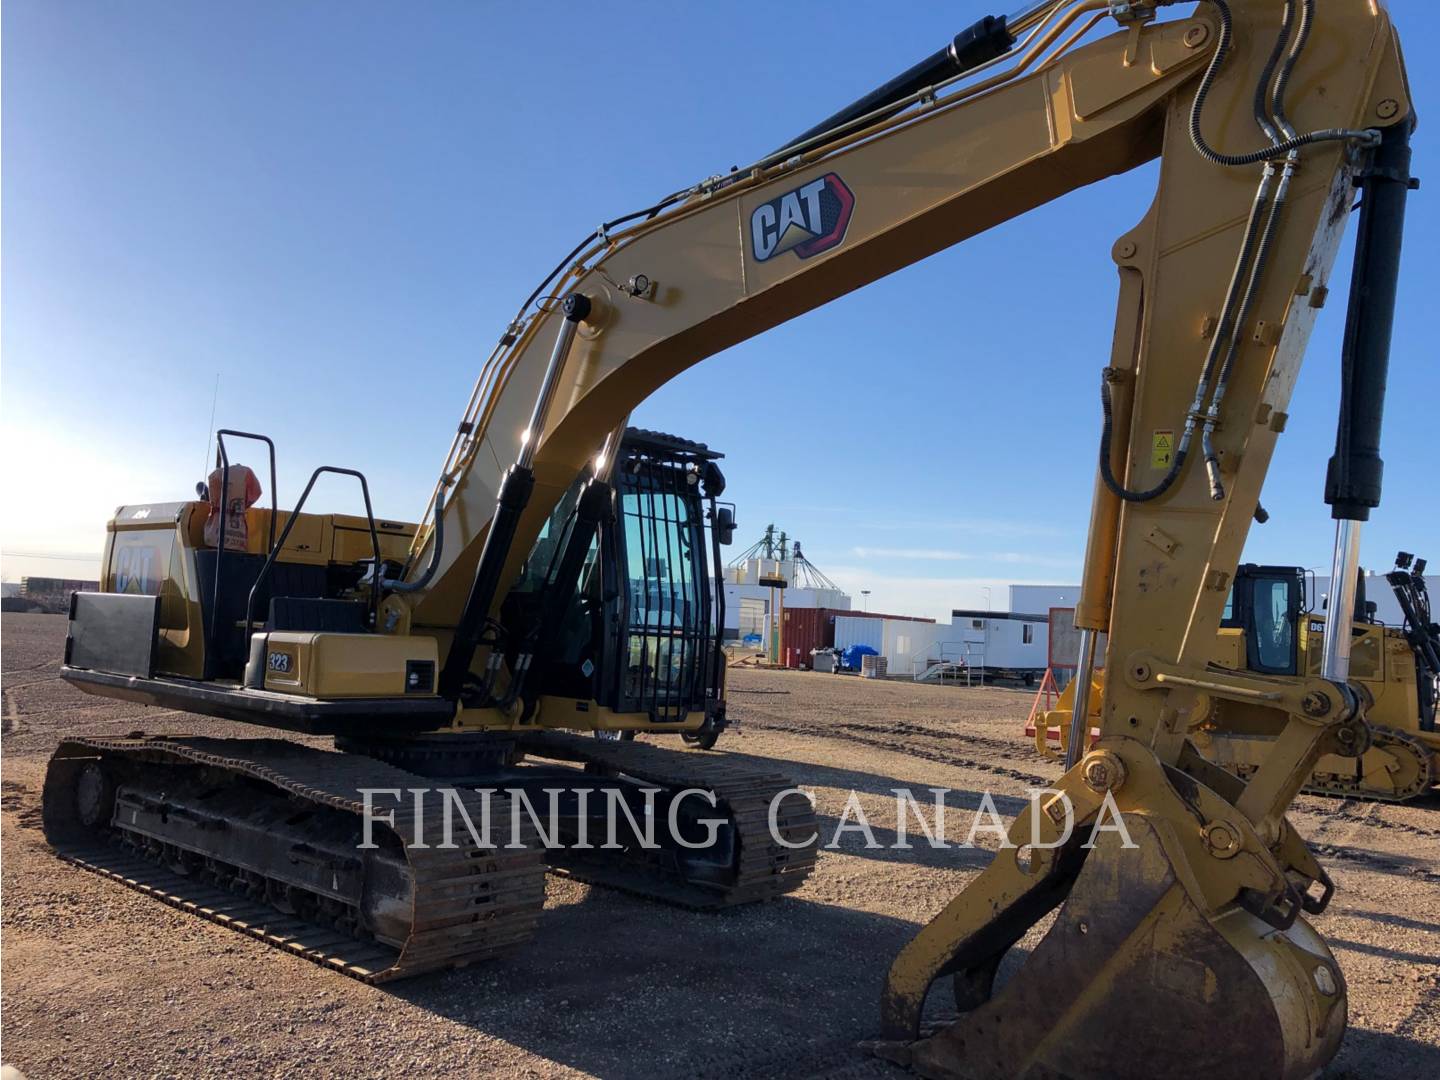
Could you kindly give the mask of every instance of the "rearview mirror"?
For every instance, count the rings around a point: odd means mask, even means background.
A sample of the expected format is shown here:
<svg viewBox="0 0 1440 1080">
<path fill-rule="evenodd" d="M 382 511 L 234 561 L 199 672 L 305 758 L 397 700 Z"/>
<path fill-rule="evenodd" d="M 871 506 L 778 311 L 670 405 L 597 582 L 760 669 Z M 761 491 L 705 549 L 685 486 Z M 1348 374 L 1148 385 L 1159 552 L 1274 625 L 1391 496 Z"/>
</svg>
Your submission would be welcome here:
<svg viewBox="0 0 1440 1080">
<path fill-rule="evenodd" d="M 714 526 L 718 543 L 727 546 L 733 543 L 736 526 L 733 507 L 721 506 L 716 509 Z"/>
</svg>

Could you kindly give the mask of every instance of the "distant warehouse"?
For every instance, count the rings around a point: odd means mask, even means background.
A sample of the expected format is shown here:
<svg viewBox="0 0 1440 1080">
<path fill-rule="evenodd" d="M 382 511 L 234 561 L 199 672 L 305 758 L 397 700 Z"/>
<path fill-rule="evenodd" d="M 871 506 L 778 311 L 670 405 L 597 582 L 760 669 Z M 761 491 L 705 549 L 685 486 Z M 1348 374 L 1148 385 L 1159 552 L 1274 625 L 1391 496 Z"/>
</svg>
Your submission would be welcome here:
<svg viewBox="0 0 1440 1080">
<path fill-rule="evenodd" d="M 18 595 L 5 598 L 5 610 L 63 613 L 68 611 L 71 595 L 77 592 L 99 592 L 99 581 L 30 576 L 21 579 Z"/>
</svg>

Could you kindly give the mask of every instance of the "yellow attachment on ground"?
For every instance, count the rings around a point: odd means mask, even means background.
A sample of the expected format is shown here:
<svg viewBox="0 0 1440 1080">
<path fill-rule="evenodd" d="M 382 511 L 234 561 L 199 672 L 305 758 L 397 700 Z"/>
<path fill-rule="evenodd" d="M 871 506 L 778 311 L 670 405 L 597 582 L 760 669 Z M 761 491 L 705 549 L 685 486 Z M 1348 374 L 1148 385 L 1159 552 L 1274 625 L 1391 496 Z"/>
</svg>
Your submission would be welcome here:
<svg viewBox="0 0 1440 1080">
<path fill-rule="evenodd" d="M 1040 711 L 1035 718 L 1032 732 L 1036 749 L 1042 756 L 1054 760 L 1064 760 L 1068 748 L 1070 723 L 1073 717 L 1076 682 L 1073 678 L 1060 694 L 1052 709 Z M 1088 742 L 1092 745 L 1099 732 L 1104 682 L 1104 670 L 1096 667 L 1091 674 L 1091 691 L 1088 711 L 1091 719 Z"/>
</svg>

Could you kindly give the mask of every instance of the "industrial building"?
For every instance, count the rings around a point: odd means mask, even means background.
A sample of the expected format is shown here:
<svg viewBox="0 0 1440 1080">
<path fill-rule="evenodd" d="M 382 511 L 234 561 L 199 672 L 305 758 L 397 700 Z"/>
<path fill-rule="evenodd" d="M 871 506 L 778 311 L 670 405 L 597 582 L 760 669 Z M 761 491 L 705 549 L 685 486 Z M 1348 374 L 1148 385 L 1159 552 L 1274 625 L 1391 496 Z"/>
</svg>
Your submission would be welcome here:
<svg viewBox="0 0 1440 1080">
<path fill-rule="evenodd" d="M 71 595 L 78 592 L 96 592 L 99 588 L 99 582 L 94 580 L 28 576 L 22 578 L 17 586 L 7 584 L 4 599 L 4 610 L 62 613 L 69 610 Z"/>
<path fill-rule="evenodd" d="M 772 654 L 778 659 L 778 642 L 781 615 L 786 608 L 850 610 L 851 598 L 804 556 L 800 543 L 770 524 L 759 539 L 727 565 L 724 576 L 724 616 L 723 639 L 730 641 L 769 641 Z"/>
<path fill-rule="evenodd" d="M 770 525 L 762 538 L 728 565 L 724 580 L 725 641 L 746 641 L 764 648 L 773 661 L 794 668 L 810 668 L 816 651 L 864 646 L 884 658 L 887 675 L 921 678 L 948 677 L 961 673 L 969 680 L 1014 678 L 1029 682 L 1042 675 L 1048 664 L 1049 607 L 1073 607 L 1078 585 L 1009 585 L 1010 611 L 955 609 L 948 624 L 922 617 L 852 610 L 851 598 L 806 559 L 799 545 Z"/>
<path fill-rule="evenodd" d="M 827 587 L 807 581 L 801 572 L 804 564 L 792 559 L 750 557 L 726 567 L 724 582 L 725 640 L 739 640 L 754 636 L 764 637 L 767 627 L 772 625 L 774 615 L 786 609 L 824 609 L 849 611 L 852 599 L 832 583 Z M 782 580 L 787 584 L 782 588 L 763 582 Z"/>
<path fill-rule="evenodd" d="M 764 644 L 772 660 L 792 668 L 810 668 L 815 651 L 865 646 L 884 659 L 887 676 L 923 679 L 963 677 L 970 681 L 1013 679 L 1029 684 L 1038 680 L 1053 661 L 1062 685 L 1068 673 L 1062 669 L 1073 660 L 1064 644 L 1053 658 L 1050 649 L 1051 610 L 1074 610 L 1081 590 L 1078 584 L 1010 584 L 1006 609 L 952 609 L 950 622 L 889 613 L 854 611 L 849 597 L 804 557 L 799 545 L 769 526 L 764 537 L 727 567 L 725 578 L 726 640 Z M 1365 574 L 1365 594 L 1379 622 L 1399 626 L 1404 619 L 1383 574 Z M 1312 611 L 1324 613 L 1329 589 L 1328 577 L 1307 578 L 1307 600 Z"/>
<path fill-rule="evenodd" d="M 1034 612 L 1044 615 L 1052 608 L 1075 608 L 1081 588 L 1077 585 L 1009 585 L 1009 610 L 1013 612 Z M 1403 625 L 1404 615 L 1385 574 L 1378 572 L 1365 572 L 1359 585 L 1367 602 L 1375 605 L 1373 619 L 1388 626 Z M 1329 575 L 1306 574 L 1306 598 L 1308 610 L 1317 614 L 1326 614 L 1330 589 Z"/>
</svg>

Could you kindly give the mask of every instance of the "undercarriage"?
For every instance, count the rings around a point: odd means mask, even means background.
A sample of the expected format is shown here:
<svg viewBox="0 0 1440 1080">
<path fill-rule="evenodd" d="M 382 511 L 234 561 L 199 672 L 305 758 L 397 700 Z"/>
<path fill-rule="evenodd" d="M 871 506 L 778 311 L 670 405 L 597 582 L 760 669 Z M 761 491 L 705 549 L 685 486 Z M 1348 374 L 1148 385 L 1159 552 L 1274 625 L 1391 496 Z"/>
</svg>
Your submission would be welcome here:
<svg viewBox="0 0 1440 1080">
<path fill-rule="evenodd" d="M 524 944 L 535 932 L 544 899 L 543 869 L 680 906 L 708 910 L 767 899 L 797 889 L 814 866 L 815 819 L 809 801 L 782 776 L 683 751 L 544 732 L 519 739 L 486 735 L 449 735 L 343 744 L 353 752 L 334 752 L 271 739 L 233 740 L 181 737 L 72 738 L 60 745 L 47 776 L 43 810 L 46 836 L 65 859 L 189 912 L 368 982 L 377 983 L 490 959 Z"/>
</svg>

